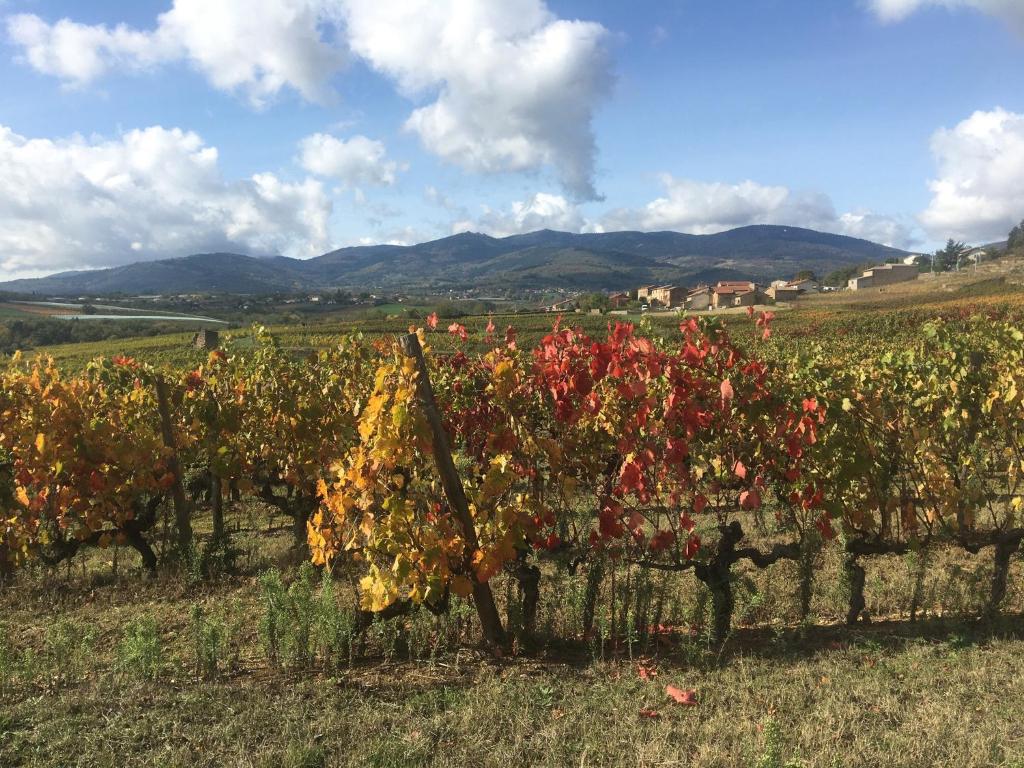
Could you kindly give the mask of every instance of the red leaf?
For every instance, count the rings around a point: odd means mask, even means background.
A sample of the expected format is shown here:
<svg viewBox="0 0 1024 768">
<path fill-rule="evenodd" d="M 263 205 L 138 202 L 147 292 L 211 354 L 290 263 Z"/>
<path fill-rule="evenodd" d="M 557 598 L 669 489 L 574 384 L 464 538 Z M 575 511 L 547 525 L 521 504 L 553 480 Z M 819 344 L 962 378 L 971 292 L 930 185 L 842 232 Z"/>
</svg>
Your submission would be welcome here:
<svg viewBox="0 0 1024 768">
<path fill-rule="evenodd" d="M 650 719 L 656 719 L 660 718 L 660 714 L 658 711 L 648 708 L 643 708 L 639 710 L 639 716 L 643 718 Z"/>
<path fill-rule="evenodd" d="M 696 691 L 692 689 L 684 690 L 671 685 L 667 685 L 665 690 L 667 695 L 674 701 L 679 704 L 686 706 L 697 706 Z"/>
<path fill-rule="evenodd" d="M 436 329 L 438 322 L 438 316 L 436 312 L 432 312 L 426 319 L 427 324 L 432 330 Z"/>
<path fill-rule="evenodd" d="M 702 494 L 696 496 L 694 500 L 693 507 L 695 514 L 699 514 L 706 508 L 708 501 L 706 497 Z M 692 530 L 692 527 L 688 530 Z"/>
<path fill-rule="evenodd" d="M 734 474 L 741 479 L 745 479 L 747 474 L 747 469 L 741 460 L 737 460 L 734 465 L 733 470 Z"/>
<path fill-rule="evenodd" d="M 448 329 L 449 334 L 456 335 L 464 342 L 468 340 L 468 333 L 463 325 L 456 323 L 452 323 Z"/>
</svg>

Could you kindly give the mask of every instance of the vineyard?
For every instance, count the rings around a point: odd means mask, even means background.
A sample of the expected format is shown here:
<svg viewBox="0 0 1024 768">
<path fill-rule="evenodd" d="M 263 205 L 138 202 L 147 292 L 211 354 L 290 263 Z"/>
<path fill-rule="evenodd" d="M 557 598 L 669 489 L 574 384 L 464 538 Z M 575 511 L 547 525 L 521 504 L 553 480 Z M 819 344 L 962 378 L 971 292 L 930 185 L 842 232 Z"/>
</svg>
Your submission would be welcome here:
<svg viewBox="0 0 1024 768">
<path fill-rule="evenodd" d="M 628 663 L 650 687 L 662 657 L 722 668 L 759 632 L 790 632 L 847 648 L 853 633 L 885 621 L 907 627 L 938 619 L 993 629 L 1014 622 L 1022 605 L 1018 555 L 1024 538 L 1024 328 L 1018 305 L 983 298 L 954 312 L 866 313 L 859 322 L 811 311 L 794 318 L 763 312 L 741 321 L 691 318 L 578 326 L 569 319 L 524 331 L 511 317 L 447 323 L 431 315 L 419 327 L 339 336 L 324 328 L 291 340 L 258 328 L 190 365 L 171 365 L 123 355 L 97 359 L 77 371 L 46 357 L 15 356 L 0 374 L 0 590 L 13 597 L 44 580 L 58 603 L 74 599 L 89 569 L 113 560 L 118 582 L 152 595 L 174 583 L 197 594 L 252 573 L 257 583 L 258 627 L 229 629 L 213 600 L 197 602 L 189 623 L 196 650 L 189 674 L 207 682 L 245 668 L 328 674 L 409 659 L 407 670 L 436 670 L 440 659 L 470 650 L 492 660 L 584 657 L 594 663 Z M 23 669 L 32 639 L 9 626 L 0 641 L 0 693 L 23 696 L 47 684 Z M 631 707 L 631 721 L 658 723 L 665 708 L 704 707 L 702 691 L 661 684 L 670 702 Z M 70 629 L 56 685 L 84 677 L 83 638 Z M 274 530 L 279 547 L 269 570 L 256 567 L 245 531 L 264 538 Z M 140 619 L 121 643 L 158 644 L 159 633 Z M 242 660 L 245 632 L 258 634 L 262 658 Z M 773 714 L 758 739 L 765 760 L 779 725 Z M 139 673 L 150 681 L 170 674 L 158 664 Z M 1006 745 L 998 760 L 1024 754 Z"/>
</svg>

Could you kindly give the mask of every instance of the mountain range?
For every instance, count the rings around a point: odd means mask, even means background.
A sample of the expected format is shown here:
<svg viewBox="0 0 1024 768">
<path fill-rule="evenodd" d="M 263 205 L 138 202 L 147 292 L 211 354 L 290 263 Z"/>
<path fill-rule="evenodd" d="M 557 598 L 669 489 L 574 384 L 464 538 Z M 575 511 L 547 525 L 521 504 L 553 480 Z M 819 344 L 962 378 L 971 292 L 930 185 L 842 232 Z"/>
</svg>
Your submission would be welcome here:
<svg viewBox="0 0 1024 768">
<path fill-rule="evenodd" d="M 860 239 L 793 227 L 757 224 L 711 235 L 694 235 L 675 232 L 619 232 L 580 234 L 544 230 L 501 238 L 467 232 L 416 245 L 382 245 L 347 247 L 306 260 L 281 257 L 263 258 L 231 253 L 211 253 L 136 263 L 107 269 L 66 272 L 45 277 L 0 283 L 0 291 L 54 295 L 222 293 L 257 294 L 337 288 L 361 290 L 428 291 L 455 289 L 516 290 L 558 288 L 583 290 L 626 289 L 640 284 L 677 282 L 686 285 L 723 279 L 766 280 L 789 277 L 807 268 L 822 276 L 838 268 L 870 265 L 906 256 L 907 252 Z"/>
</svg>

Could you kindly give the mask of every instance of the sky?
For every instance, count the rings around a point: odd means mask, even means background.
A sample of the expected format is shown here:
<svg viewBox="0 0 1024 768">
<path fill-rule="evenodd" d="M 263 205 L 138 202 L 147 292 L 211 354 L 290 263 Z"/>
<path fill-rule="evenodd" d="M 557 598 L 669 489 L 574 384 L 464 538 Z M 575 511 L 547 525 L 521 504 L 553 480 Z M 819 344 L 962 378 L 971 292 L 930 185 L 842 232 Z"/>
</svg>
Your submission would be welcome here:
<svg viewBox="0 0 1024 768">
<path fill-rule="evenodd" d="M 930 250 L 951 237 L 978 244 L 1001 239 L 1024 215 L 1024 0 L 480 0 L 0 0 L 0 279 L 215 251 L 308 258 L 350 244 L 421 242 L 468 230 L 502 236 L 544 228 L 582 232 L 632 230 L 711 233 L 749 224 L 787 224 L 860 237 L 914 251 Z"/>
</svg>

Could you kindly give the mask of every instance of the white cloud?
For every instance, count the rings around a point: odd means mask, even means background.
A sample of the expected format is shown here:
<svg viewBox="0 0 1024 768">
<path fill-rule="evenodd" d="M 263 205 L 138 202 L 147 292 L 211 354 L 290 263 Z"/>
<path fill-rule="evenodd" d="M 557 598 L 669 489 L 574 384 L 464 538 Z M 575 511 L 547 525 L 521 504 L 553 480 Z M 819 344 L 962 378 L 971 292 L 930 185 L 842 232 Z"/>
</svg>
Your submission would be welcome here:
<svg viewBox="0 0 1024 768">
<path fill-rule="evenodd" d="M 601 219 L 605 229 L 630 229 L 646 231 L 671 230 L 695 234 L 709 234 L 752 224 L 785 224 L 819 229 L 835 224 L 836 216 L 832 203 L 827 196 L 819 193 L 795 193 L 783 186 L 765 186 L 749 180 L 735 184 L 679 179 L 664 173 L 660 178 L 665 193 L 639 209 L 624 208 L 611 211 Z"/>
<path fill-rule="evenodd" d="M 961 8 L 971 8 L 1003 19 L 1020 32 L 1024 34 L 1024 4 L 1019 0 L 868 0 L 870 7 L 883 22 L 899 22 L 922 8 L 939 6 L 950 9 Z"/>
<path fill-rule="evenodd" d="M 932 137 L 931 146 L 938 165 L 938 177 L 931 182 L 932 200 L 920 217 L 922 225 L 936 240 L 951 237 L 977 242 L 1001 239 L 1024 217 L 1024 116 L 998 108 L 990 112 L 978 111 L 952 129 L 941 129 Z"/>
<path fill-rule="evenodd" d="M 830 229 L 832 231 L 849 236 L 872 241 L 881 244 L 904 249 L 912 247 L 917 241 L 910 224 L 898 217 L 874 213 L 868 210 L 844 213 L 838 217 L 838 227 Z"/>
<path fill-rule="evenodd" d="M 904 249 L 915 241 L 910 229 L 901 219 L 866 210 L 837 214 L 830 196 L 820 192 L 795 192 L 784 186 L 767 186 L 749 180 L 734 184 L 674 178 L 671 174 L 661 174 L 664 194 L 639 209 L 624 208 L 611 211 L 601 218 L 600 225 L 603 230 L 636 230 L 647 231 L 670 230 L 694 234 L 711 234 L 739 227 L 758 224 L 789 225 L 866 239 Z"/>
<path fill-rule="evenodd" d="M 507 209 L 484 208 L 480 216 L 458 220 L 452 224 L 452 232 L 479 231 L 501 237 L 545 228 L 573 232 L 600 232 L 626 230 L 653 231 L 669 230 L 693 234 L 711 234 L 754 224 L 788 225 L 847 235 L 901 248 L 907 248 L 916 241 L 909 225 L 901 219 L 865 210 L 837 214 L 830 198 L 822 193 L 796 193 L 783 186 L 765 186 L 749 180 L 735 184 L 678 179 L 663 173 L 660 179 L 665 193 L 642 207 L 613 209 L 594 219 L 586 217 L 577 205 L 559 195 L 538 192 L 524 201 L 513 202 Z"/>
<path fill-rule="evenodd" d="M 329 134 L 318 133 L 306 137 L 299 142 L 300 164 L 310 173 L 339 180 L 348 186 L 355 187 L 362 185 L 389 186 L 394 184 L 399 167 L 397 162 L 388 159 L 385 144 L 358 134 L 348 139 L 340 139 Z"/>
<path fill-rule="evenodd" d="M 7 19 L 9 39 L 23 50 L 24 59 L 38 71 L 56 76 L 72 85 L 84 85 L 112 70 L 135 70 L 184 59 L 207 77 L 216 88 L 227 91 L 242 90 L 257 107 L 288 86 L 310 101 L 323 101 L 329 97 L 328 79 L 344 65 L 345 57 L 342 48 L 326 39 L 337 19 L 335 3 L 318 0 L 174 0 L 172 9 L 160 15 L 153 30 L 137 30 L 126 26 L 84 25 L 65 18 L 51 25 L 33 14 L 18 14 Z"/>
<path fill-rule="evenodd" d="M 8 18 L 8 35 L 31 67 L 80 87 L 111 71 L 135 70 L 186 60 L 220 90 L 243 92 L 258 106 L 290 87 L 309 101 L 322 101 L 333 95 L 328 83 L 344 64 L 348 48 L 390 79 L 411 99 L 426 102 L 410 113 L 405 126 L 419 136 L 427 150 L 469 171 L 486 173 L 552 170 L 575 199 L 595 199 L 594 172 L 596 148 L 591 123 L 594 110 L 612 85 L 605 28 L 598 23 L 558 19 L 542 0 L 200 0 L 173 0 L 173 8 L 159 16 L 152 30 L 80 24 L 66 19 L 51 24 L 34 15 L 22 14 Z"/>
<path fill-rule="evenodd" d="M 452 233 L 471 231 L 483 232 L 496 237 L 501 237 L 544 229 L 574 232 L 582 231 L 590 226 L 576 205 L 559 195 L 544 193 L 536 193 L 525 201 L 513 202 L 508 210 L 496 210 L 485 206 L 480 216 L 476 218 L 457 221 L 452 224 Z"/>
<path fill-rule="evenodd" d="M 595 142 L 591 126 L 593 111 L 611 86 L 610 61 L 605 47 L 607 31 L 598 23 L 557 19 L 541 0 L 348 0 L 344 3 L 351 49 L 381 72 L 395 79 L 402 91 L 414 98 L 426 95 L 434 101 L 413 111 L 406 123 L 429 151 L 452 163 L 475 172 L 531 171 L 551 166 L 566 189 L 576 199 L 596 199 L 594 183 Z"/>
<path fill-rule="evenodd" d="M 320 183 L 311 179 L 298 183 L 284 182 L 272 173 L 259 173 L 246 180 L 225 181 L 220 174 L 217 148 L 207 147 L 197 134 L 158 126 L 128 132 L 115 140 L 89 139 L 77 136 L 61 140 L 25 138 L 0 125 L 0 275 L 116 265 L 147 258 L 179 256 L 199 251 L 230 250 L 256 253 L 307 256 L 325 251 L 328 245 L 327 225 L 332 206 Z"/>
</svg>

